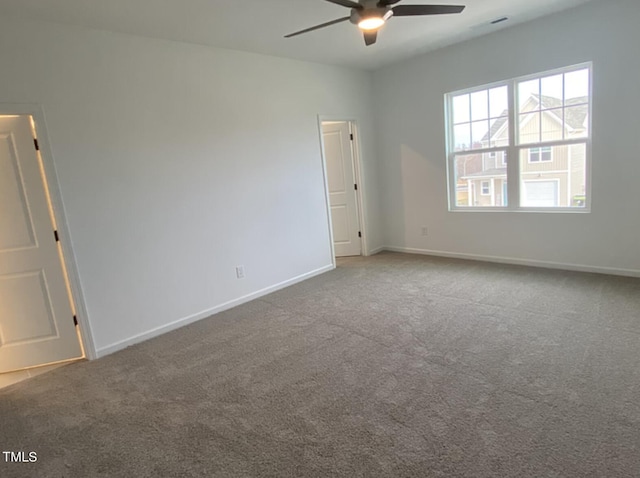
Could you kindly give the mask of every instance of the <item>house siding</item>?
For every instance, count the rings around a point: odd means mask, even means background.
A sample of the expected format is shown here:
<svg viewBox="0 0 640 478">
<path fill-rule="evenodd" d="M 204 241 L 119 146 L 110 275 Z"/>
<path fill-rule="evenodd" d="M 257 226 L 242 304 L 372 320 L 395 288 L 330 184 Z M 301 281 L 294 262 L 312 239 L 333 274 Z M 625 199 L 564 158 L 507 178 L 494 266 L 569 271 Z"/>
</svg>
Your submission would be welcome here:
<svg viewBox="0 0 640 478">
<path fill-rule="evenodd" d="M 532 148 L 526 147 L 520 150 L 520 181 L 558 181 L 557 207 L 578 206 L 585 189 L 585 153 L 584 146 L 576 145 L 566 145 L 553 147 L 551 161 L 530 162 L 530 151 L 537 146 L 531 144 Z M 472 206 L 481 207 L 503 206 L 503 187 L 506 182 L 506 172 L 498 172 L 503 168 L 501 152 L 497 152 L 494 159 L 487 153 L 468 156 L 465 166 L 465 174 L 472 174 L 487 171 L 487 176 L 467 178 L 472 185 Z M 539 112 L 535 111 L 537 103 L 530 100 L 521 111 L 526 111 L 530 113 L 521 115 L 520 144 L 544 141 L 563 140 L 562 125 L 558 119 L 563 117 L 562 109 L 550 109 Z M 493 195 L 481 195 L 482 181 L 493 181 Z M 501 128 L 492 142 L 507 141 L 508 133 L 507 128 Z M 457 199 L 458 205 L 469 205 L 467 192 L 458 191 Z M 522 194 L 521 203 L 525 203 L 525 188 L 521 187 Z M 564 137 L 569 137 L 572 131 L 567 127 Z M 481 147 L 489 147 L 489 142 L 485 141 Z"/>
</svg>

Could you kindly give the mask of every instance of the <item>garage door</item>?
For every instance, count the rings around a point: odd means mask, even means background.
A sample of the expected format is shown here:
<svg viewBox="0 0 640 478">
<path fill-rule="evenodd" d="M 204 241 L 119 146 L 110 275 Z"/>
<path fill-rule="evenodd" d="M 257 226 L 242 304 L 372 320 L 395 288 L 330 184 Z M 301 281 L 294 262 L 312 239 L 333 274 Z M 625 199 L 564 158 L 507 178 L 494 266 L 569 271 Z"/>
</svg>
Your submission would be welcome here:
<svg viewBox="0 0 640 478">
<path fill-rule="evenodd" d="M 558 181 L 524 181 L 523 202 L 522 206 L 527 207 L 554 207 L 558 206 L 558 185 L 559 187 Z"/>
</svg>

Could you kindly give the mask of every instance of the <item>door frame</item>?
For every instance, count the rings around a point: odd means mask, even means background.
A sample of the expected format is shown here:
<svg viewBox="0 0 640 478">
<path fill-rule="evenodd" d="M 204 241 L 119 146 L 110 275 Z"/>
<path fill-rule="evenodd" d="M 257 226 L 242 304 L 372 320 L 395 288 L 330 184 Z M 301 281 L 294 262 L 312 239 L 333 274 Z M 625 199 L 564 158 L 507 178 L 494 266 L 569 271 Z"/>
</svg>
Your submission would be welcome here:
<svg viewBox="0 0 640 478">
<path fill-rule="evenodd" d="M 77 263 L 63 205 L 55 163 L 48 135 L 45 115 L 43 107 L 39 104 L 19 103 L 0 103 L 0 115 L 32 115 L 36 127 L 39 150 L 43 165 L 46 183 L 57 227 L 59 242 L 62 250 L 64 266 L 66 270 L 77 320 L 80 327 L 81 346 L 84 350 L 86 359 L 92 360 L 97 358 L 94 340 L 89 321 L 81 283 L 78 272 Z"/>
<path fill-rule="evenodd" d="M 361 151 L 360 130 L 358 126 L 358 118 L 350 116 L 322 115 L 318 115 L 318 127 L 321 151 L 322 166 L 324 183 L 324 188 L 331 255 L 333 266 L 336 267 L 336 260 L 331 217 L 331 211 L 327 167 L 322 126 L 323 122 L 344 122 L 348 123 L 350 132 L 354 138 L 351 142 L 354 171 L 354 179 L 358 185 L 358 189 L 356 195 L 356 205 L 359 225 L 359 229 L 361 233 L 361 256 L 370 256 L 367 239 L 367 231 L 365 219 L 366 215 L 365 200 L 366 188 L 363 171 L 362 156 Z"/>
</svg>

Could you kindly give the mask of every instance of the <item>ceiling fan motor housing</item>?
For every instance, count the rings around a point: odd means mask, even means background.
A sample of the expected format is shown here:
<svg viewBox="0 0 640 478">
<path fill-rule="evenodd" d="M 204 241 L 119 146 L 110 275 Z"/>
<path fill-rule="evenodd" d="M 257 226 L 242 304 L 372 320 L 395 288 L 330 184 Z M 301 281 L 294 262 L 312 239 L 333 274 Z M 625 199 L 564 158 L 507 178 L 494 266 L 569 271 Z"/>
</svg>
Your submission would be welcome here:
<svg viewBox="0 0 640 478">
<path fill-rule="evenodd" d="M 359 9 L 353 8 L 351 11 L 350 22 L 356 25 L 360 23 L 363 19 L 375 17 L 380 18 L 386 21 L 393 15 L 393 12 L 391 6 L 379 6 L 377 0 L 361 0 L 359 4 L 363 7 Z"/>
</svg>

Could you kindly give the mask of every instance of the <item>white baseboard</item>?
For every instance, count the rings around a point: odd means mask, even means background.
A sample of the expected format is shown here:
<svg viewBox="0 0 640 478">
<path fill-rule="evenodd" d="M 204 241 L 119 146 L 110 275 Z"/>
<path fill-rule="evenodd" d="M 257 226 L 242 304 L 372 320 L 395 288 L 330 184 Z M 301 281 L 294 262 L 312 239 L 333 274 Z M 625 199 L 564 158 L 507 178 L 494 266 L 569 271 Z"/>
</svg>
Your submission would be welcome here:
<svg viewBox="0 0 640 478">
<path fill-rule="evenodd" d="M 336 267 L 332 264 L 328 265 L 279 283 L 259 290 L 216 306 L 174 321 L 168 324 L 153 329 L 107 346 L 97 349 L 97 358 L 103 357 L 135 344 L 139 343 L 203 319 L 215 314 L 229 309 L 279 290 L 310 278 L 332 270 Z"/>
<path fill-rule="evenodd" d="M 369 250 L 367 255 L 369 256 L 374 255 L 385 250 L 385 246 L 381 246 L 374 249 L 370 250 Z"/>
<path fill-rule="evenodd" d="M 535 260 L 498 256 L 481 255 L 422 249 L 414 248 L 390 246 L 384 246 L 382 249 L 387 251 L 436 256 L 441 257 L 455 258 L 487 262 L 492 262 L 545 268 L 584 272 L 598 273 L 634 277 L 640 277 L 640 270 L 604 267 L 587 265 Z"/>
</svg>

